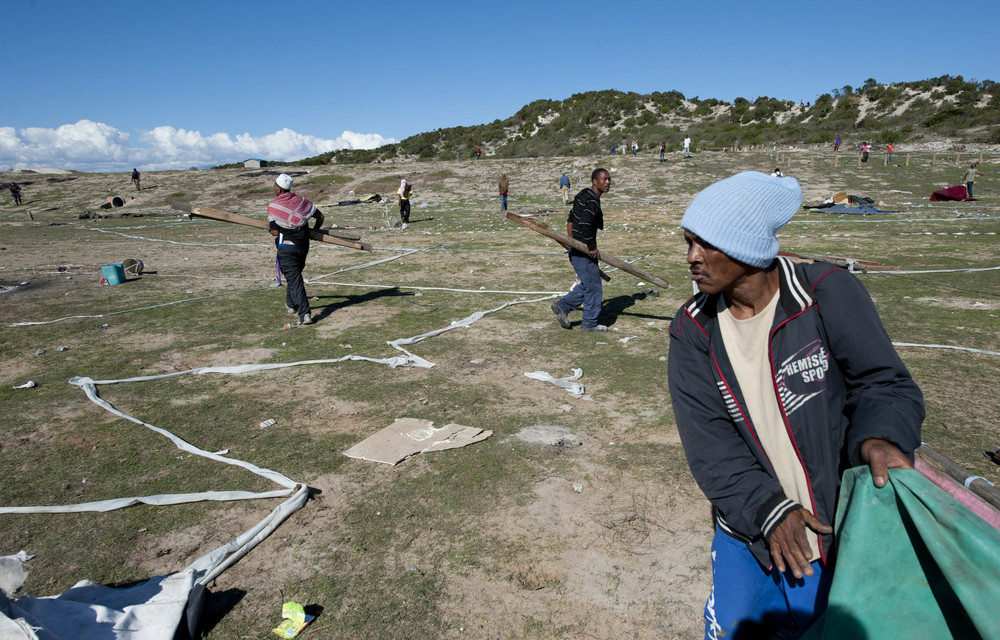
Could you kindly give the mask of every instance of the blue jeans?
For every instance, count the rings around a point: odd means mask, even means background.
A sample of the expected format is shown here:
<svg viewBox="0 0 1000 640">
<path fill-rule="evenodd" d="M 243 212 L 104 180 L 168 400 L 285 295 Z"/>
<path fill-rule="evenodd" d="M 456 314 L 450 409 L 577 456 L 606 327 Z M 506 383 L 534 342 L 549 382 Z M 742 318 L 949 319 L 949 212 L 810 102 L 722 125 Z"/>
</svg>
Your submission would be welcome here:
<svg viewBox="0 0 1000 640">
<path fill-rule="evenodd" d="M 665 160 L 665 152 L 661 151 L 659 156 L 660 162 L 664 162 Z"/>
<path fill-rule="evenodd" d="M 569 259 L 580 282 L 574 285 L 566 295 L 556 303 L 567 315 L 583 304 L 583 316 L 581 326 L 586 327 L 592 327 L 597 325 L 602 303 L 602 283 L 599 273 L 599 266 L 596 260 L 574 249 L 569 249 Z"/>
<path fill-rule="evenodd" d="M 500 194 L 500 210 L 502 211 L 506 211 L 507 209 L 507 194 Z"/>
<path fill-rule="evenodd" d="M 893 153 L 887 153 L 887 164 L 891 164 L 892 154 Z"/>
<path fill-rule="evenodd" d="M 967 182 L 967 195 L 969 198 L 973 197 L 973 182 Z"/>
<path fill-rule="evenodd" d="M 789 629 L 801 634 L 825 611 L 833 574 L 819 559 L 811 564 L 815 575 L 796 580 L 790 570 L 782 574 L 773 567 L 769 570 L 763 569 L 744 544 L 717 529 L 712 544 L 712 563 L 713 587 L 705 608 L 705 639 L 748 640 L 773 637 L 779 630 Z"/>
</svg>

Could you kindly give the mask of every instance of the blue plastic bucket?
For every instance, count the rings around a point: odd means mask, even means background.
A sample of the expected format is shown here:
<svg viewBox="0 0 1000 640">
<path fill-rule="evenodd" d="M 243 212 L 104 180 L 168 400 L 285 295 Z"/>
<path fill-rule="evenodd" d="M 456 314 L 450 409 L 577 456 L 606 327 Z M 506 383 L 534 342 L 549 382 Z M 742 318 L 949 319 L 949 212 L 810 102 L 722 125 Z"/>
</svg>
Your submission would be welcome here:
<svg viewBox="0 0 1000 640">
<path fill-rule="evenodd" d="M 103 277 L 109 285 L 116 285 L 125 282 L 125 273 L 122 263 L 112 263 L 102 267 L 102 273 Z"/>
</svg>

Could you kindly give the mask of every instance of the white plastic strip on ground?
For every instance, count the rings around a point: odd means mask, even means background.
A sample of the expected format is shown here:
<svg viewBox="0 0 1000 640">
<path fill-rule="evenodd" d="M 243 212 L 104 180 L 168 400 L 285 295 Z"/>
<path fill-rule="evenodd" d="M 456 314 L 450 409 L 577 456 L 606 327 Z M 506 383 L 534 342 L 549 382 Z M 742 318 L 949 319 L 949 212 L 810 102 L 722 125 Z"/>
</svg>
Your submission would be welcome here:
<svg viewBox="0 0 1000 640">
<path fill-rule="evenodd" d="M 991 271 L 1000 270 L 1000 266 L 994 266 L 996 267 L 972 268 L 940 269 L 936 270 L 885 270 L 861 272 L 854 273 L 864 273 L 867 275 L 902 275 L 917 274 L 940 273 L 975 272 Z"/>
<path fill-rule="evenodd" d="M 450 326 L 408 338 L 403 338 L 386 342 L 391 346 L 403 352 L 414 365 L 428 368 L 436 365 L 413 354 L 404 348 L 404 345 L 411 345 L 430 337 L 433 337 L 454 329 L 467 327 L 479 320 L 486 315 L 497 312 L 513 305 L 539 302 L 563 295 L 564 293 L 555 293 L 546 297 L 529 300 L 520 300 L 508 302 L 490 310 L 478 311 L 463 319 L 452 322 Z"/>
<path fill-rule="evenodd" d="M 305 281 L 308 283 L 312 283 L 324 278 L 348 271 L 361 269 L 381 264 L 399 259 L 415 253 L 423 251 L 418 249 L 406 249 L 404 253 L 397 255 L 355 266 L 344 268 L 334 272 L 316 276 Z"/>
<path fill-rule="evenodd" d="M 115 231 L 108 231 L 103 229 L 92 227 L 84 227 L 84 229 L 114 235 L 118 235 L 126 238 L 154 242 L 160 242 L 184 246 L 221 247 L 257 247 L 266 246 L 266 244 L 255 243 L 251 244 L 227 243 L 202 243 L 184 242 L 164 239 L 160 239 L 129 235 Z"/>
<path fill-rule="evenodd" d="M 522 295 L 544 295 L 548 296 L 559 295 L 565 295 L 566 291 L 559 292 L 553 291 L 526 291 L 504 290 L 470 289 L 462 289 L 442 287 L 429 287 L 425 286 L 370 284 L 335 282 L 330 282 L 324 281 L 316 282 L 308 281 L 313 284 L 362 288 L 383 289 L 401 289 L 425 291 L 444 291 L 462 293 L 495 294 Z"/>
<path fill-rule="evenodd" d="M 543 371 L 528 372 L 524 373 L 525 377 L 541 381 L 548 382 L 567 390 L 572 396 L 581 397 L 585 392 L 585 387 L 582 383 L 572 382 L 583 376 L 583 370 L 579 368 L 572 368 L 573 375 L 565 378 L 556 378 L 547 372 Z"/>
<path fill-rule="evenodd" d="M 972 348 L 947 345 L 931 344 L 903 343 L 904 342 L 892 342 L 893 345 L 899 347 L 935 348 L 944 349 L 955 350 L 988 355 L 1000 356 L 1000 352 L 997 352 Z"/>
<path fill-rule="evenodd" d="M 29 321 L 14 323 L 6 326 L 13 327 L 39 325 L 51 324 L 70 319 L 89 319 L 100 318 L 162 307 L 170 306 L 187 302 L 209 299 L 222 296 L 226 296 L 265 290 L 272 288 L 269 286 L 252 289 L 228 292 L 180 300 L 149 306 L 111 312 L 105 314 L 89 315 L 81 315 L 69 316 L 47 321 Z"/>
<path fill-rule="evenodd" d="M 182 494 L 161 494 L 143 497 L 132 497 L 66 505 L 19 507 L 0 507 L 0 514 L 57 513 L 106 512 L 141 504 L 161 506 L 204 501 L 225 501 L 288 497 L 292 491 L 288 489 L 265 492 L 227 491 L 216 491 Z"/>
</svg>

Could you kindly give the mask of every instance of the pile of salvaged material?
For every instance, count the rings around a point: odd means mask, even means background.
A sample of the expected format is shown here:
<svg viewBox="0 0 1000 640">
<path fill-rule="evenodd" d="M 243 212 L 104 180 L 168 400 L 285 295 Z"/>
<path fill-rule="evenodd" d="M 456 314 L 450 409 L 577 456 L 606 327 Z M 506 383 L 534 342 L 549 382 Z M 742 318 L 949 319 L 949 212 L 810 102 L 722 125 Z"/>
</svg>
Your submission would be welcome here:
<svg viewBox="0 0 1000 640">
<path fill-rule="evenodd" d="M 803 205 L 804 210 L 834 214 L 870 215 L 901 212 L 901 210 L 881 210 L 875 207 L 875 201 L 870 197 L 851 195 L 846 192 L 840 192 L 816 205 Z"/>
<path fill-rule="evenodd" d="M 930 201 L 966 201 L 977 200 L 968 196 L 967 186 L 963 185 L 958 185 L 934 191 L 930 197 Z"/>
</svg>

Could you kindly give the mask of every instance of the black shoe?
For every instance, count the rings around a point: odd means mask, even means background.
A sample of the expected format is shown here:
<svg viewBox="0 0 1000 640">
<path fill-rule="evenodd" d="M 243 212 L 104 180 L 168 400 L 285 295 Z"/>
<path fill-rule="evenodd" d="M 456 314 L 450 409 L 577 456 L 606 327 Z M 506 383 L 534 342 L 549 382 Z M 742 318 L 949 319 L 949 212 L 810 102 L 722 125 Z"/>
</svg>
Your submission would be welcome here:
<svg viewBox="0 0 1000 640">
<path fill-rule="evenodd" d="M 553 312 L 556 316 L 559 323 L 562 328 L 567 329 L 571 329 L 571 324 L 568 318 L 566 313 L 559 306 L 557 302 L 554 302 L 550 307 Z"/>
</svg>

